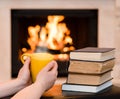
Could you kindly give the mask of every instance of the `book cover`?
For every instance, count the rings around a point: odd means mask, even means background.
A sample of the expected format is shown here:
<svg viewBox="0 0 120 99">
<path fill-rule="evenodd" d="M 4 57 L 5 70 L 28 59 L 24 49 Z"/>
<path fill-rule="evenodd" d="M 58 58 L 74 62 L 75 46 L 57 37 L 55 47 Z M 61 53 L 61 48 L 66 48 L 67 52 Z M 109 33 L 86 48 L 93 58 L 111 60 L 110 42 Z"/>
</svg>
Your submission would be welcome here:
<svg viewBox="0 0 120 99">
<path fill-rule="evenodd" d="M 86 74 L 74 73 L 70 73 L 68 74 L 67 83 L 76 84 L 92 85 L 99 85 L 111 79 L 112 79 L 111 72 L 112 71 L 107 71 L 109 72 L 106 72 L 102 74 L 96 74 L 98 75 L 94 74 Z"/>
<path fill-rule="evenodd" d="M 70 59 L 82 60 L 95 61 L 104 61 L 108 60 L 112 58 L 114 58 L 115 50 L 115 48 L 103 48 L 91 47 L 87 47 L 85 48 L 84 48 L 76 50 L 70 52 Z"/>
<path fill-rule="evenodd" d="M 70 60 L 70 64 L 68 68 L 68 72 L 78 73 L 93 74 L 101 74 L 110 70 L 113 69 L 113 68 L 115 64 L 115 59 L 111 59 L 103 62 L 97 62 L 93 61 L 95 62 L 90 61 L 86 61 L 74 60 Z"/>
<path fill-rule="evenodd" d="M 92 53 L 90 52 L 97 53 L 104 53 L 110 51 L 115 50 L 115 48 L 104 48 L 92 47 L 84 47 L 86 48 L 82 48 L 77 50 L 71 51 L 74 52 L 89 52 Z"/>
<path fill-rule="evenodd" d="M 62 84 L 62 90 L 65 91 L 71 91 L 84 92 L 97 93 L 111 86 L 112 86 L 112 81 L 110 81 L 112 80 L 108 81 L 98 86 L 82 85 L 80 84 L 72 84 L 66 83 Z"/>
</svg>

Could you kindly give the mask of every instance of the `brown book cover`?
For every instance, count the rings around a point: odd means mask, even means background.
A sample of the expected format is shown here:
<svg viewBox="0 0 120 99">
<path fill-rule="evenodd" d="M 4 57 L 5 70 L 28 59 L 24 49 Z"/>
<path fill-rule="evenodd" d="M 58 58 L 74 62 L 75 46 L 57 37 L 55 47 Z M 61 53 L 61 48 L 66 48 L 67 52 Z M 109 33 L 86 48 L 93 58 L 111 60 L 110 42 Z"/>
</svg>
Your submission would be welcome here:
<svg viewBox="0 0 120 99">
<path fill-rule="evenodd" d="M 111 79 L 112 79 L 111 72 L 112 71 L 107 71 L 109 72 L 106 72 L 102 74 L 95 75 L 91 74 L 90 76 L 90 74 L 86 74 L 74 73 L 70 73 L 68 74 L 67 83 L 74 84 L 78 84 L 91 85 L 99 85 Z"/>
<path fill-rule="evenodd" d="M 84 61 L 74 60 L 70 60 L 70 64 L 68 70 L 68 72 L 78 73 L 93 74 L 101 74 L 110 70 L 113 69 L 113 68 L 115 64 L 115 59 L 111 59 L 103 62 L 98 62 Z"/>
<path fill-rule="evenodd" d="M 70 59 L 82 60 L 95 61 L 104 61 L 108 60 L 112 58 L 114 58 L 115 50 L 115 48 L 105 48 L 91 47 L 87 47 L 85 48 L 84 48 L 76 50 L 70 52 Z"/>
<path fill-rule="evenodd" d="M 116 48 L 104 48 L 92 47 L 84 47 L 86 48 L 82 48 L 77 50 L 71 51 L 74 52 L 85 52 L 92 53 L 90 52 L 97 53 L 103 53 L 114 50 Z"/>
</svg>

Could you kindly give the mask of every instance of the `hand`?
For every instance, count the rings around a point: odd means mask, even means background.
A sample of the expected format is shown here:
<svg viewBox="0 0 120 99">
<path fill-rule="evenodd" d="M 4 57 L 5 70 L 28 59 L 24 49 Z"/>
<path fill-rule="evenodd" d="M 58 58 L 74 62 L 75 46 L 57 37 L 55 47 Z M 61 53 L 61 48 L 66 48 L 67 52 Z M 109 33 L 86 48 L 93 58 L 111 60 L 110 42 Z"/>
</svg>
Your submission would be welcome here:
<svg viewBox="0 0 120 99">
<path fill-rule="evenodd" d="M 58 67 L 56 62 L 54 61 L 51 62 L 38 73 L 36 80 L 34 83 L 18 92 L 17 94 L 12 97 L 12 99 L 40 99 L 40 98 L 44 92 L 53 86 L 55 81 L 57 78 L 57 67 Z M 21 73 L 25 73 L 25 74 L 28 72 L 24 72 L 24 70 L 29 70 L 28 67 L 29 60 L 27 60 L 26 65 L 25 67 L 23 65 L 23 69 L 20 74 L 19 77 L 20 78 L 22 78 L 22 80 L 26 80 L 27 81 L 29 77 L 28 75 L 28 78 L 23 76 Z M 25 68 L 27 68 L 25 69 L 24 68 Z"/>
<path fill-rule="evenodd" d="M 28 57 L 25 62 L 23 66 L 20 70 L 18 74 L 18 75 L 17 79 L 24 85 L 26 86 L 30 84 L 31 83 L 30 72 L 29 68 L 30 64 L 30 58 Z"/>
<path fill-rule="evenodd" d="M 29 83 L 30 81 L 30 73 L 29 68 L 30 62 L 30 58 L 28 58 L 25 62 L 25 63 L 21 69 L 20 70 L 18 74 L 18 77 L 15 79 L 8 81 L 4 83 L 0 84 L 0 98 L 3 97 L 14 94 L 19 91 L 23 89 L 27 86 L 29 86 L 27 85 L 31 83 Z"/>
<path fill-rule="evenodd" d="M 52 87 L 54 85 L 55 81 L 57 78 L 57 74 L 58 74 L 57 70 L 58 66 L 56 62 L 54 61 L 51 62 L 46 65 L 46 67 L 45 67 L 38 73 L 35 83 L 39 84 L 39 85 L 43 87 L 41 88 L 45 91 Z"/>
</svg>

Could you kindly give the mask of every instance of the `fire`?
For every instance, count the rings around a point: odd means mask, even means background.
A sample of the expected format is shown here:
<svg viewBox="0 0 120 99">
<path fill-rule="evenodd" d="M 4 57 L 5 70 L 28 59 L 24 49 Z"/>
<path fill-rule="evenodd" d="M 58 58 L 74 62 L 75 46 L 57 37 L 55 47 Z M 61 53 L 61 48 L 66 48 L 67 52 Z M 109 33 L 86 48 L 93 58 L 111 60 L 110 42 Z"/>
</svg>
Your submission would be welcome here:
<svg viewBox="0 0 120 99">
<path fill-rule="evenodd" d="M 34 52 L 34 50 L 35 50 L 39 40 L 38 35 L 40 28 L 39 24 L 38 26 L 37 24 L 35 27 L 29 26 L 28 29 L 29 37 L 27 41 L 31 48 L 32 52 Z"/>
<path fill-rule="evenodd" d="M 34 26 L 36 27 L 32 26 L 29 26 L 28 29 L 29 37 L 27 41 L 31 48 L 31 52 L 34 52 L 35 51 L 37 46 L 43 47 L 54 50 L 60 50 L 62 52 L 66 52 L 72 50 L 74 50 L 74 47 L 72 46 L 73 42 L 71 37 L 70 36 L 70 31 L 67 27 L 65 23 L 61 22 L 62 21 L 63 21 L 65 17 L 61 15 L 49 15 L 47 19 L 48 19 L 48 21 L 44 27 L 43 27 L 39 25 Z M 69 47 L 66 46 L 68 43 Z M 65 54 L 64 56 L 66 56 Z"/>
</svg>

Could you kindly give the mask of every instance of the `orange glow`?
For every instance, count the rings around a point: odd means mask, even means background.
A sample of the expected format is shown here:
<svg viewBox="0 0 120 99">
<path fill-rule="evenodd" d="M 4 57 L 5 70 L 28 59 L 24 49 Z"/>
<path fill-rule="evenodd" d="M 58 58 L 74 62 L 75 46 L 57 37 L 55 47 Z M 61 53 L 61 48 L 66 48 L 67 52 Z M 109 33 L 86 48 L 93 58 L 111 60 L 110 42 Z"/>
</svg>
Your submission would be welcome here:
<svg viewBox="0 0 120 99">
<path fill-rule="evenodd" d="M 40 28 L 40 26 L 38 25 L 34 26 L 36 27 L 30 26 L 28 28 L 29 37 L 27 41 L 31 48 L 31 49 L 33 53 L 37 45 L 39 40 L 38 35 Z"/>
<path fill-rule="evenodd" d="M 44 27 L 42 27 L 38 25 L 34 26 L 36 27 L 32 26 L 29 26 L 28 29 L 29 37 L 27 41 L 31 48 L 31 52 L 34 52 L 37 46 L 49 48 L 48 49 L 56 50 L 60 50 L 62 52 L 66 52 L 72 50 L 74 50 L 74 47 L 72 46 L 73 42 L 71 37 L 70 36 L 70 30 L 69 30 L 64 22 L 60 22 L 63 21 L 65 17 L 61 15 L 49 15 L 48 17 L 48 21 Z M 65 58 L 69 56 L 66 55 L 62 56 L 64 55 L 58 57 L 62 58 L 61 57 L 63 58 L 64 56 Z M 66 45 L 68 44 L 71 46 L 67 47 L 64 45 Z"/>
</svg>

